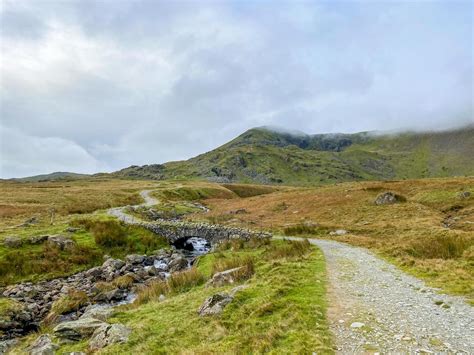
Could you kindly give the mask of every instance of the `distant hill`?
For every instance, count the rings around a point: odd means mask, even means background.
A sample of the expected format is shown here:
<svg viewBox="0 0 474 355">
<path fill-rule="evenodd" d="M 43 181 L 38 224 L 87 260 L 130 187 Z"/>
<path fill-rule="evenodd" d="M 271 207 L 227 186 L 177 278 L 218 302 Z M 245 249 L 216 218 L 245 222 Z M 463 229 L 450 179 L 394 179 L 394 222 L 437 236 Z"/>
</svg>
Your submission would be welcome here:
<svg viewBox="0 0 474 355">
<path fill-rule="evenodd" d="M 275 184 L 290 184 L 305 185 L 357 180 L 375 180 L 459 176 L 474 176 L 474 124 L 460 129 L 441 132 L 411 132 L 395 134 L 367 133 L 345 134 L 324 134 L 308 135 L 300 132 L 288 133 L 263 127 L 251 129 L 224 145 L 189 160 L 142 166 L 132 166 L 110 174 L 115 177 L 139 179 L 199 178 L 219 182 L 245 182 Z"/>
<path fill-rule="evenodd" d="M 45 181 L 68 180 L 74 180 L 86 178 L 90 177 L 92 175 L 74 173 L 70 172 L 52 172 L 54 173 L 38 175 L 29 177 L 8 179 L 11 181 L 24 182 L 37 182 Z"/>
</svg>

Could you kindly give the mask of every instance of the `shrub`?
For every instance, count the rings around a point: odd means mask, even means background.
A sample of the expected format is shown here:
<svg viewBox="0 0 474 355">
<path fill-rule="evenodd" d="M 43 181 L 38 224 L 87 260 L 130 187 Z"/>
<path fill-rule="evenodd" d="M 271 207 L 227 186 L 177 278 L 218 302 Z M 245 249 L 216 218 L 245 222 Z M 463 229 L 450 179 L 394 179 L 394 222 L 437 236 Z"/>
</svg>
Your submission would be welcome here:
<svg viewBox="0 0 474 355">
<path fill-rule="evenodd" d="M 462 256 L 464 252 L 474 245 L 474 239 L 465 236 L 457 235 L 440 234 L 421 238 L 411 241 L 406 248 L 407 253 L 417 258 L 434 259 L 449 259 L 458 258 Z"/>
<path fill-rule="evenodd" d="M 159 298 L 162 295 L 185 292 L 194 287 L 203 284 L 206 278 L 194 267 L 187 270 L 173 274 L 166 280 L 162 281 L 156 281 L 139 289 L 137 293 L 137 297 L 132 306 L 137 306 Z"/>
<path fill-rule="evenodd" d="M 284 234 L 289 236 L 293 235 L 310 234 L 316 234 L 318 229 L 314 226 L 310 226 L 302 224 L 286 227 L 284 229 Z"/>
<path fill-rule="evenodd" d="M 88 298 L 87 294 L 83 291 L 75 290 L 70 290 L 67 295 L 62 297 L 57 300 L 52 304 L 51 311 L 58 315 L 69 313 L 77 310 L 88 303 Z"/>
<path fill-rule="evenodd" d="M 186 291 L 191 288 L 200 284 L 204 283 L 205 279 L 204 275 L 200 273 L 197 269 L 193 267 L 187 270 L 177 273 L 171 275 L 168 279 L 168 285 L 171 292 L 175 292 L 177 293 Z"/>
<path fill-rule="evenodd" d="M 121 289 L 126 289 L 128 288 L 133 284 L 134 280 L 131 276 L 127 275 L 123 275 L 123 276 L 118 277 L 112 281 L 112 284 L 117 287 Z"/>
<path fill-rule="evenodd" d="M 308 254 L 311 250 L 311 246 L 308 240 L 306 239 L 300 241 L 284 240 L 283 243 L 273 244 L 267 249 L 266 254 L 269 259 L 302 257 Z"/>
<path fill-rule="evenodd" d="M 127 238 L 125 228 L 120 225 L 117 221 L 111 220 L 107 220 L 105 221 L 96 221 L 91 228 L 91 231 L 94 237 L 96 244 L 106 247 L 111 247 L 122 246 L 127 243 Z"/>
<path fill-rule="evenodd" d="M 8 283 L 15 282 L 20 278 L 27 276 L 40 275 L 46 276 L 57 275 L 63 275 L 75 270 L 74 268 L 79 265 L 84 266 L 91 266 L 100 262 L 102 256 L 100 252 L 90 247 L 76 245 L 68 251 L 62 251 L 56 247 L 46 243 L 40 250 L 16 250 L 6 253 L 0 260 L 0 276 L 2 276 L 2 283 Z"/>
<path fill-rule="evenodd" d="M 160 296 L 160 295 L 164 295 L 168 294 L 169 290 L 168 286 L 166 281 L 154 281 L 148 285 L 140 288 L 137 293 L 135 301 L 133 302 L 133 306 L 138 306 L 153 300 L 157 300 Z"/>
</svg>

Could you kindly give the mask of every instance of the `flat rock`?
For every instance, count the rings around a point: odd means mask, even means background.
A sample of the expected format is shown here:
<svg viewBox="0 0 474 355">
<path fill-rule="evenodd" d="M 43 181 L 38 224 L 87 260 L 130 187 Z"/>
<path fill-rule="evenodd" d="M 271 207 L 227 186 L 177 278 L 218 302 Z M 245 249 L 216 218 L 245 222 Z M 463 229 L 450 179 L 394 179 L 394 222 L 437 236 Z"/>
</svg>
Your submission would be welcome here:
<svg viewBox="0 0 474 355">
<path fill-rule="evenodd" d="M 89 345 L 90 350 L 97 350 L 105 347 L 111 344 L 124 343 L 128 341 L 128 338 L 131 332 L 131 329 L 121 324 L 106 324 L 96 329 L 93 334 L 90 340 Z"/>
<path fill-rule="evenodd" d="M 202 316 L 216 315 L 221 313 L 226 305 L 227 305 L 233 300 L 232 296 L 226 293 L 218 293 L 206 299 L 199 309 L 198 312 L 199 315 Z"/>
<path fill-rule="evenodd" d="M 68 236 L 58 235 L 52 235 L 54 236 L 49 236 L 47 241 L 48 243 L 49 244 L 59 248 L 61 250 L 69 250 L 76 246 L 76 242 L 69 237 Z"/>
<path fill-rule="evenodd" d="M 3 243 L 5 247 L 10 248 L 18 248 L 22 246 L 23 245 L 23 241 L 20 237 L 16 236 L 7 236 L 6 238 L 5 236 Z"/>
<path fill-rule="evenodd" d="M 83 315 L 79 318 L 82 319 L 93 318 L 105 322 L 113 313 L 114 312 L 112 307 L 110 306 L 97 305 L 93 305 L 86 308 Z"/>
<path fill-rule="evenodd" d="M 58 345 L 53 343 L 51 339 L 49 334 L 43 334 L 37 338 L 33 344 L 29 347 L 28 352 L 31 355 L 54 355 L 56 350 L 60 347 Z"/>
<path fill-rule="evenodd" d="M 102 326 L 108 324 L 100 320 L 93 318 L 82 318 L 75 321 L 72 321 L 61 323 L 54 328 L 54 334 L 59 338 L 65 340 L 77 341 L 83 338 L 91 336 L 94 332 L 94 331 Z"/>
<path fill-rule="evenodd" d="M 125 261 L 131 264 L 140 264 L 144 262 L 145 258 L 146 257 L 142 255 L 132 254 L 131 255 L 127 255 L 125 259 L 127 260 Z"/>
<path fill-rule="evenodd" d="M 244 267 L 239 267 L 231 269 L 220 272 L 215 273 L 211 279 L 207 282 L 206 286 L 210 286 L 219 287 L 228 284 L 233 284 L 235 280 L 234 281 L 235 275 Z"/>
</svg>

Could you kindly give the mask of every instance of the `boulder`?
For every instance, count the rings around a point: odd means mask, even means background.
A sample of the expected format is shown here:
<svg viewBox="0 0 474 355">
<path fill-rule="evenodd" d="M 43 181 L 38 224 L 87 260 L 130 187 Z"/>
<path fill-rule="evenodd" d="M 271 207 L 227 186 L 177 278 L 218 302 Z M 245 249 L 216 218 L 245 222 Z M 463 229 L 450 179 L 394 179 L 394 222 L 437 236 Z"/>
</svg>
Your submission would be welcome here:
<svg viewBox="0 0 474 355">
<path fill-rule="evenodd" d="M 211 279 L 207 282 L 206 286 L 210 286 L 219 287 L 228 284 L 233 284 L 235 281 L 235 277 L 238 272 L 244 267 L 238 267 L 236 268 L 231 269 L 224 271 L 215 273 Z"/>
<path fill-rule="evenodd" d="M 125 262 L 119 259 L 108 258 L 102 265 L 102 268 L 105 269 L 109 269 L 115 271 L 121 269 L 125 264 Z"/>
<path fill-rule="evenodd" d="M 82 319 L 93 318 L 102 321 L 106 322 L 108 318 L 110 318 L 113 313 L 114 312 L 112 307 L 110 306 L 96 305 L 91 305 L 86 308 L 83 315 L 79 318 Z"/>
<path fill-rule="evenodd" d="M 10 248 L 18 248 L 22 246 L 23 245 L 23 241 L 20 237 L 16 236 L 8 236 L 4 239 L 3 243 L 5 247 Z"/>
<path fill-rule="evenodd" d="M 49 335 L 48 334 L 44 334 L 40 336 L 35 340 L 35 341 L 28 349 L 28 353 L 31 355 L 54 355 L 56 350 L 60 347 L 58 345 L 53 343 Z"/>
<path fill-rule="evenodd" d="M 81 228 L 69 227 L 67 228 L 66 228 L 65 232 L 72 233 L 78 232 L 80 229 Z"/>
<path fill-rule="evenodd" d="M 392 192 L 386 192 L 381 194 L 376 198 L 375 203 L 377 205 L 385 205 L 394 204 L 400 202 L 401 202 L 402 199 L 401 196 L 397 195 Z"/>
<path fill-rule="evenodd" d="M 178 256 L 171 261 L 168 266 L 170 272 L 174 272 L 182 270 L 188 267 L 188 260 L 181 256 Z"/>
<path fill-rule="evenodd" d="M 33 245 L 40 244 L 44 243 L 49 237 L 48 235 L 41 235 L 37 236 L 32 236 L 27 239 L 27 241 L 28 243 Z"/>
<path fill-rule="evenodd" d="M 16 339 L 10 339 L 8 340 L 0 341 L 0 354 L 7 354 L 10 348 L 14 346 L 18 343 L 18 340 Z"/>
<path fill-rule="evenodd" d="M 61 250 L 70 250 L 76 246 L 76 242 L 69 237 L 68 236 L 58 235 L 52 235 L 54 236 L 49 236 L 47 241 L 48 243 L 49 244 L 58 248 Z"/>
<path fill-rule="evenodd" d="M 227 306 L 233 299 L 232 296 L 226 293 L 218 293 L 206 299 L 199 309 L 198 312 L 199 315 L 202 316 L 216 315 L 221 313 L 226 305 Z"/>
<path fill-rule="evenodd" d="M 102 326 L 95 330 L 90 340 L 89 345 L 90 350 L 97 350 L 105 347 L 111 344 L 124 343 L 128 341 L 129 336 L 131 332 L 131 329 L 123 325 L 119 324 L 107 324 Z"/>
<path fill-rule="evenodd" d="M 127 296 L 127 290 L 124 290 L 117 288 L 110 291 L 102 293 L 100 293 L 93 299 L 97 302 L 106 302 L 119 301 L 125 299 Z"/>
<path fill-rule="evenodd" d="M 101 278 L 102 278 L 103 274 L 103 271 L 101 267 L 95 267 L 86 271 L 85 274 L 87 277 L 92 279 L 95 281 L 96 281 Z"/>
<path fill-rule="evenodd" d="M 61 323 L 54 328 L 54 334 L 59 338 L 66 341 L 77 341 L 84 338 L 91 336 L 94 332 L 94 331 L 102 326 L 108 324 L 100 320 L 93 318 L 82 318 L 77 320 Z"/>
<path fill-rule="evenodd" d="M 469 199 L 471 195 L 472 194 L 468 191 L 463 191 L 459 193 L 458 196 L 461 199 Z"/>
<path fill-rule="evenodd" d="M 145 258 L 146 257 L 142 255 L 132 254 L 131 255 L 127 255 L 126 258 L 127 263 L 134 264 L 140 264 L 144 262 Z"/>
</svg>

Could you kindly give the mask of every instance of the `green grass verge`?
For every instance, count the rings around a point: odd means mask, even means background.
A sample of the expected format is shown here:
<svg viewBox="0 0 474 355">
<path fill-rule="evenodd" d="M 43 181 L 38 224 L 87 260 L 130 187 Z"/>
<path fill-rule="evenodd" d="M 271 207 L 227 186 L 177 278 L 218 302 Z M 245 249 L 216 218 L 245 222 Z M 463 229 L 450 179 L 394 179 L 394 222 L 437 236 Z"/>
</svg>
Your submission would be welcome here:
<svg viewBox="0 0 474 355">
<path fill-rule="evenodd" d="M 272 248 L 261 247 L 257 249 L 243 249 L 236 251 L 226 251 L 209 254 L 200 259 L 197 268 L 209 277 L 216 258 L 253 257 L 257 260 L 254 276 L 245 283 L 249 286 L 237 294 L 233 302 L 226 307 L 220 316 L 210 317 L 199 317 L 197 310 L 206 298 L 215 293 L 229 290 L 236 285 L 217 288 L 195 287 L 189 291 L 171 296 L 162 302 L 153 301 L 128 310 L 117 313 L 111 321 L 122 323 L 132 328 L 133 332 L 128 343 L 111 346 L 101 350 L 103 354 L 174 353 L 312 353 L 333 353 L 332 345 L 326 317 L 326 277 L 324 257 L 320 251 L 314 248 L 305 257 L 270 258 Z M 60 352 L 75 351 L 84 351 L 87 346 L 85 342 L 61 347 Z M 283 241 L 274 241 L 273 245 L 283 245 Z"/>
</svg>

